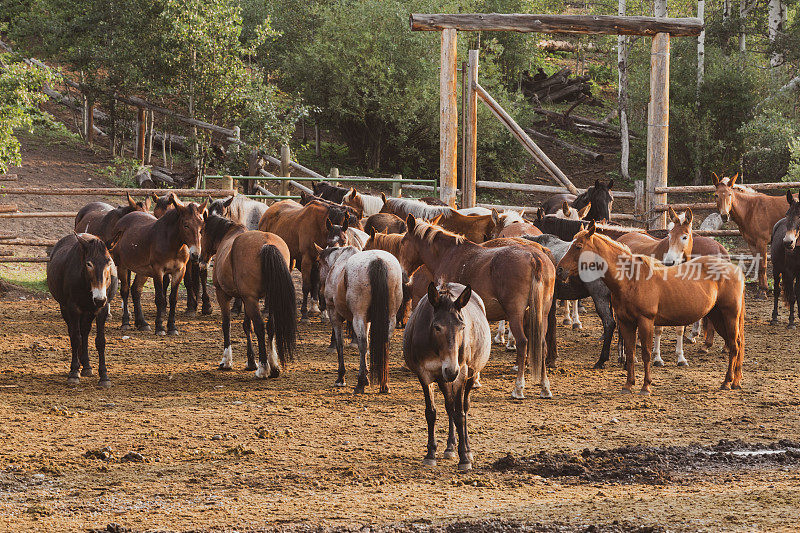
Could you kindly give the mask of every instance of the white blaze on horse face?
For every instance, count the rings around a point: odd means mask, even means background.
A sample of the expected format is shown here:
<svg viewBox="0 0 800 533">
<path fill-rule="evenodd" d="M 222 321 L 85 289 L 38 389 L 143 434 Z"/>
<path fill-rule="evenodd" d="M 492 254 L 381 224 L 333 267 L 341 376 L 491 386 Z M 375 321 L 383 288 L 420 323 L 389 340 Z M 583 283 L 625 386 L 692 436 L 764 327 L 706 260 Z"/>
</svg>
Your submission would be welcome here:
<svg viewBox="0 0 800 533">
<path fill-rule="evenodd" d="M 113 263 L 107 263 L 99 276 L 96 275 L 91 277 L 91 288 L 92 298 L 96 301 L 108 299 L 108 289 L 111 283 L 112 277 L 115 275 Z M 92 265 L 89 271 L 93 272 L 96 267 Z M 87 263 L 87 267 L 88 269 L 91 263 Z"/>
<path fill-rule="evenodd" d="M 790 248 L 794 248 L 796 244 L 798 234 L 797 229 L 787 229 L 787 230 L 784 236 L 783 243 L 785 247 Z"/>
<path fill-rule="evenodd" d="M 193 245 L 189 247 L 189 253 L 193 256 L 198 256 L 200 252 L 200 246 L 194 245 Z"/>
</svg>

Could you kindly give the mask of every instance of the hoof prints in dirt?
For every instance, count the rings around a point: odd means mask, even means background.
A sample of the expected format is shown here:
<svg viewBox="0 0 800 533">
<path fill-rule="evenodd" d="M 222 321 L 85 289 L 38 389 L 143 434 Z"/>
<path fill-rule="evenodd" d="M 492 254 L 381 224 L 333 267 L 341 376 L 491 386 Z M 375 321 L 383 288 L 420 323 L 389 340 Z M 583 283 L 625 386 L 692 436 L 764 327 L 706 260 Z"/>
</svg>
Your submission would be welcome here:
<svg viewBox="0 0 800 533">
<path fill-rule="evenodd" d="M 679 478 L 698 474 L 746 468 L 764 468 L 800 465 L 800 443 L 783 440 L 776 443 L 756 445 L 738 441 L 721 440 L 718 444 L 711 446 L 694 445 L 682 447 L 627 446 L 608 450 L 585 450 L 579 454 L 558 453 L 554 454 L 544 452 L 528 457 L 515 457 L 511 452 L 491 465 L 494 470 L 526 472 L 548 478 L 576 478 L 582 481 L 660 484 L 675 481 Z"/>
<path fill-rule="evenodd" d="M 494 519 L 457 522 L 447 524 L 435 525 L 425 522 L 401 523 L 379 526 L 363 524 L 349 526 L 327 527 L 307 525 L 291 525 L 272 528 L 249 530 L 236 530 L 248 533 L 386 533 L 394 532 L 405 533 L 661 533 L 667 530 L 659 526 L 643 526 L 614 521 L 613 523 L 600 525 L 577 525 L 526 523 Z M 106 529 L 95 529 L 90 533 L 137 533 L 117 524 L 109 524 Z M 198 530 L 190 533 L 212 532 L 218 530 Z"/>
</svg>

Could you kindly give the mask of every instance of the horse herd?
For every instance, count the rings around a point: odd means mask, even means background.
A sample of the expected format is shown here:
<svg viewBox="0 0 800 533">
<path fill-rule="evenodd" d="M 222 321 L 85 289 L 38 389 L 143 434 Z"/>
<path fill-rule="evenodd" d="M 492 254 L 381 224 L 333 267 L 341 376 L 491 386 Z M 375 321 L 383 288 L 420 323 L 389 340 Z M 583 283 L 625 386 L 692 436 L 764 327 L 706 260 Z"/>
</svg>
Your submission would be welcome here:
<svg viewBox="0 0 800 533">
<path fill-rule="evenodd" d="M 146 279 L 153 278 L 156 305 L 155 334 L 177 335 L 176 312 L 179 284 L 184 281 L 187 291 L 187 315 L 212 312 L 206 288 L 207 266 L 213 261 L 213 285 L 222 316 L 223 348 L 220 370 L 234 368 L 230 330 L 232 311 L 244 308 L 243 329 L 247 339 L 247 368 L 260 378 L 277 377 L 294 352 L 297 330 L 295 290 L 290 271 L 295 268 L 302 273 L 301 325 L 313 314 L 326 312 L 332 327 L 330 350 L 338 354 L 336 386 L 345 387 L 344 341 L 348 330 L 361 355 L 355 393 L 362 393 L 373 379 L 381 393 L 389 393 L 388 347 L 393 329 L 404 326 L 403 350 L 406 366 L 418 376 L 425 396 L 428 443 L 425 464 L 436 464 L 435 409 L 430 385 L 436 383 L 443 393 L 450 426 L 445 457 L 455 457 L 457 433 L 459 469 L 470 469 L 472 458 L 466 428 L 470 391 L 480 386 L 480 373 L 488 359 L 492 341 L 488 321 L 501 321 L 494 341 L 505 342 L 507 322 L 509 348 L 516 351 L 516 377 L 511 397 L 523 399 L 527 366 L 543 397 L 552 397 L 547 372 L 557 357 L 555 300 L 567 302 L 566 323 L 580 329 L 579 300 L 591 297 L 603 325 L 603 344 L 595 369 L 609 361 L 613 331 L 619 326 L 620 363 L 624 361 L 628 375 L 622 391 L 632 392 L 637 334 L 644 368 L 642 395 L 651 392 L 651 364 L 661 366 L 660 335 L 664 326 L 678 327 L 677 364 L 688 365 L 683 352 L 684 327 L 692 325 L 691 342 L 704 330 L 703 351 L 711 346 L 715 332 L 721 336 L 728 352 L 728 366 L 721 388 L 741 388 L 744 351 L 744 276 L 718 241 L 692 234 L 693 213 L 669 210 L 670 230 L 666 237 L 657 240 L 641 230 L 608 224 L 613 203 L 612 184 L 598 181 L 580 196 L 556 195 L 545 202 L 533 221 L 516 212 L 475 208 L 455 210 L 433 199 L 386 198 L 324 183 L 314 183 L 314 194 L 302 194 L 301 201 L 283 200 L 269 206 L 241 195 L 202 203 L 184 202 L 171 193 L 116 207 L 95 201 L 78 211 L 74 232 L 61 239 L 52 250 L 46 280 L 68 326 L 72 355 L 68 383 L 93 374 L 88 355 L 88 336 L 95 321 L 100 386 L 110 386 L 105 360 L 105 325 L 118 284 L 122 300 L 121 328 L 131 328 L 127 299 L 132 296 L 135 329 L 150 330 L 140 303 Z M 794 327 L 794 303 L 800 299 L 800 254 L 795 249 L 800 223 L 800 204 L 789 191 L 785 198 L 767 196 L 714 175 L 720 216 L 736 221 L 750 246 L 764 257 L 770 247 L 775 279 L 773 324 L 776 320 L 781 279 L 790 310 L 789 327 Z M 759 270 L 759 285 L 766 287 L 763 261 Z M 258 357 L 250 336 L 255 331 Z"/>
</svg>

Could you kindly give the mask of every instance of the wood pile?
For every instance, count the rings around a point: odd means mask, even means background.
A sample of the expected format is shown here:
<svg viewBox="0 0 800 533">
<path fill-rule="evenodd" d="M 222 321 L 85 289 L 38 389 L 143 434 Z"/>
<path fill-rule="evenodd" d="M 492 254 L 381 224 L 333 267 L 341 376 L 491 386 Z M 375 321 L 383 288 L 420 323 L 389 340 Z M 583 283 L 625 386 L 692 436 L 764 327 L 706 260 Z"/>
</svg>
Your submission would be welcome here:
<svg viewBox="0 0 800 533">
<path fill-rule="evenodd" d="M 524 95 L 535 104 L 544 103 L 553 103 L 588 99 L 592 97 L 590 81 L 590 75 L 571 77 L 572 72 L 569 68 L 565 68 L 549 76 L 540 68 L 536 74 L 532 75 L 526 71 L 523 75 L 521 82 L 521 87 Z"/>
</svg>

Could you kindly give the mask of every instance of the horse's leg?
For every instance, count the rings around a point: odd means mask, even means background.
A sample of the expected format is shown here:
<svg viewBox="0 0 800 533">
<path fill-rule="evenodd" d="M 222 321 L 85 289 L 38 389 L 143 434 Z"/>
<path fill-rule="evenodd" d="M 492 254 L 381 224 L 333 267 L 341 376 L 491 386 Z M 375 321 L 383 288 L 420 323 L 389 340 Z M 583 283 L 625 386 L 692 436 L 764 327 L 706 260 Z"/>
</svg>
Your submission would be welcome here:
<svg viewBox="0 0 800 533">
<path fill-rule="evenodd" d="M 255 361 L 255 354 L 252 342 L 251 329 L 252 331 L 252 323 L 249 317 L 245 316 L 243 322 L 243 328 L 247 342 L 247 365 L 245 368 L 246 371 L 255 371 L 258 367 Z"/>
<path fill-rule="evenodd" d="M 723 338 L 729 353 L 728 367 L 722 384 L 720 389 L 727 390 L 731 389 L 734 381 L 735 370 L 735 366 L 738 354 L 738 340 L 734 338 L 738 328 L 734 321 L 738 321 L 738 317 L 734 317 L 732 322 L 730 317 L 726 316 L 718 307 L 714 307 L 708 315 L 715 329 Z"/>
<path fill-rule="evenodd" d="M 497 327 L 497 332 L 493 340 L 494 344 L 502 345 L 505 344 L 505 331 L 506 327 L 505 324 L 505 320 L 500 320 Z"/>
<path fill-rule="evenodd" d="M 456 430 L 458 434 L 458 451 L 459 457 L 458 470 L 464 472 L 472 469 L 471 459 L 468 455 L 466 429 L 466 415 L 464 407 L 464 387 L 463 378 L 457 378 L 457 382 L 452 384 L 454 400 L 453 409 L 453 417 L 455 421 Z M 576 307 L 578 302 L 575 302 Z"/>
<path fill-rule="evenodd" d="M 688 362 L 685 357 L 684 353 L 683 344 L 684 335 L 686 327 L 682 326 L 676 329 L 677 333 L 676 351 L 677 359 L 677 366 L 688 366 Z"/>
<path fill-rule="evenodd" d="M 571 300 L 561 300 L 562 305 L 564 309 L 564 316 L 562 320 L 562 325 L 568 325 L 568 326 L 572 324 L 571 307 Z"/>
<path fill-rule="evenodd" d="M 653 344 L 653 322 L 643 318 L 639 320 L 638 328 L 638 332 L 642 347 L 642 361 L 644 368 L 644 378 L 640 394 L 645 395 L 650 395 L 650 386 L 652 382 L 651 375 L 651 352 Z"/>
<path fill-rule="evenodd" d="M 187 295 L 187 300 L 186 315 L 192 317 L 196 316 L 199 292 L 199 262 L 190 259 L 186 265 L 183 280 Z"/>
<path fill-rule="evenodd" d="M 321 312 L 319 304 L 320 278 L 319 264 L 318 261 L 310 261 L 311 265 L 310 280 L 311 302 L 309 309 L 309 315 L 315 316 L 319 315 Z"/>
<path fill-rule="evenodd" d="M 695 344 L 698 336 L 699 336 L 701 329 L 701 324 L 702 320 L 697 320 L 692 326 L 691 331 L 690 329 L 687 336 L 686 331 L 684 335 L 685 340 L 692 344 Z"/>
<path fill-rule="evenodd" d="M 140 331 L 149 331 L 152 329 L 145 319 L 141 304 L 142 289 L 148 278 L 145 276 L 140 274 L 136 274 L 131 288 L 131 292 L 133 301 L 134 313 L 134 326 Z M 156 295 L 156 300 L 159 298 Z"/>
<path fill-rule="evenodd" d="M 98 363 L 99 385 L 105 388 L 110 387 L 110 381 L 108 377 L 105 359 L 105 347 L 106 343 L 105 332 L 105 326 L 109 313 L 109 304 L 106 304 L 98 313 L 96 319 L 96 325 L 97 329 L 96 333 L 95 344 L 99 359 Z"/>
<path fill-rule="evenodd" d="M 610 353 L 611 345 L 616 324 L 610 302 L 608 297 L 604 298 L 599 294 L 591 294 L 595 307 L 597 313 L 600 317 L 603 327 L 603 344 L 599 360 L 595 363 L 594 368 L 597 369 L 603 368 L 605 364 L 610 358 Z"/>
<path fill-rule="evenodd" d="M 79 358 L 80 350 L 80 321 L 78 317 L 70 314 L 61 306 L 61 314 L 67 325 L 71 348 L 72 356 L 70 371 L 68 377 L 68 384 L 75 385 L 79 383 L 80 362 Z"/>
<path fill-rule="evenodd" d="M 369 381 L 367 373 L 367 368 L 366 357 L 368 346 L 367 342 L 369 331 L 369 325 L 363 317 L 353 316 L 352 326 L 355 334 L 355 339 L 357 343 L 360 357 L 358 379 L 356 387 L 354 389 L 354 394 L 360 394 L 364 392 L 365 387 L 369 385 Z"/>
<path fill-rule="evenodd" d="M 582 329 L 582 324 L 580 320 L 579 313 L 579 300 L 573 300 L 572 303 L 572 328 L 578 330 Z"/>
<path fill-rule="evenodd" d="M 174 276 L 169 299 L 169 312 L 167 324 L 167 330 L 169 335 L 176 335 L 179 333 L 175 325 L 175 317 L 179 287 L 181 280 L 183 276 L 183 272 L 178 272 L 178 274 Z"/>
<path fill-rule="evenodd" d="M 632 393 L 632 388 L 635 384 L 634 362 L 636 343 L 636 323 L 625 321 L 619 320 L 619 335 L 624 349 L 625 357 L 625 364 L 627 376 L 626 382 L 623 388 L 623 392 L 628 393 Z"/>
<path fill-rule="evenodd" d="M 128 299 L 130 292 L 130 278 L 131 272 L 128 270 L 123 268 L 118 270 L 118 281 L 120 289 L 120 293 L 122 302 L 122 308 L 121 329 L 126 330 L 130 329 L 130 319 L 128 309 Z"/>
<path fill-rule="evenodd" d="M 231 320 L 230 307 L 230 296 L 224 292 L 220 288 L 216 288 L 216 295 L 217 301 L 220 308 L 222 322 L 221 326 L 223 335 L 223 351 L 222 358 L 218 366 L 219 370 L 232 370 L 232 347 L 230 337 L 230 324 Z"/>
<path fill-rule="evenodd" d="M 506 351 L 515 351 L 516 349 L 516 340 L 514 336 L 511 332 L 511 328 L 509 326 L 508 329 L 508 337 L 506 345 Z"/>
<path fill-rule="evenodd" d="M 473 460 L 473 456 L 471 450 L 467 428 L 466 421 L 470 405 L 470 394 L 474 386 L 475 379 L 471 378 L 467 378 L 464 387 L 464 394 L 463 407 L 465 424 L 464 429 L 464 439 L 467 457 L 471 463 Z M 480 375 L 477 372 L 475 376 Z"/>
<path fill-rule="evenodd" d="M 163 315 L 167 304 L 164 286 L 164 276 L 156 273 L 153 278 L 155 293 L 156 312 L 155 327 L 155 331 L 156 335 L 167 335 L 163 325 Z M 137 276 L 137 282 L 138 280 L 138 274 Z"/>
<path fill-rule="evenodd" d="M 665 365 L 661 356 L 661 350 L 660 350 L 662 331 L 663 333 L 663 327 L 657 325 L 654 329 L 653 357 L 652 362 L 653 366 L 662 367 Z"/>
<path fill-rule="evenodd" d="M 308 312 L 308 300 L 309 294 L 312 290 L 311 281 L 311 269 L 313 262 L 309 256 L 303 256 L 301 263 L 302 267 L 301 271 L 302 277 L 302 288 L 303 298 L 301 306 L 301 316 L 300 323 L 309 323 Z"/>
<path fill-rule="evenodd" d="M 208 315 L 212 313 L 212 308 L 208 292 L 207 285 L 208 268 L 206 264 L 206 267 L 200 269 L 200 287 L 202 291 L 202 300 L 201 315 Z"/>
<path fill-rule="evenodd" d="M 773 261 L 773 309 L 772 318 L 769 325 L 778 325 L 778 310 L 781 288 L 781 271 L 775 267 Z"/>
<path fill-rule="evenodd" d="M 767 255 L 770 242 L 766 241 L 759 244 L 758 254 L 755 259 L 755 260 L 759 261 L 758 268 L 759 297 L 766 297 L 768 289 L 766 270 L 767 270 Z"/>
<path fill-rule="evenodd" d="M 427 383 L 421 376 L 419 378 L 422 388 L 425 401 L 425 416 L 427 424 L 428 433 L 427 452 L 423 462 L 424 466 L 436 466 L 436 452 L 437 446 L 435 438 L 435 433 L 436 411 L 431 389 L 431 383 Z"/>
<path fill-rule="evenodd" d="M 331 323 L 335 340 L 335 344 L 338 361 L 338 366 L 337 379 L 334 385 L 336 387 L 345 387 L 345 371 L 343 347 L 344 345 L 344 336 L 343 332 L 344 320 L 333 309 L 328 308 Z"/>
<path fill-rule="evenodd" d="M 443 459 L 454 459 L 456 456 L 456 432 L 455 421 L 453 415 L 453 409 L 454 401 L 453 397 L 454 389 L 453 384 L 447 383 L 440 377 L 437 381 L 439 388 L 443 395 L 447 413 L 448 413 L 448 436 L 446 444 L 446 448 L 443 454 Z"/>
<path fill-rule="evenodd" d="M 511 332 L 516 340 L 516 348 L 517 356 L 516 360 L 517 368 L 517 377 L 511 395 L 513 399 L 524 399 L 525 375 L 525 370 L 527 359 L 527 343 L 532 341 L 525 335 L 523 324 L 524 320 L 522 313 L 515 310 L 512 314 L 508 314 L 507 317 L 511 328 Z"/>
<path fill-rule="evenodd" d="M 232 312 L 234 315 L 238 316 L 242 311 L 242 302 L 240 298 L 237 297 L 233 299 Z"/>
<path fill-rule="evenodd" d="M 244 310 L 246 317 L 250 319 L 257 338 L 259 358 L 257 363 L 258 367 L 255 373 L 255 378 L 265 378 L 269 376 L 271 370 L 266 352 L 265 329 L 259 306 L 259 300 L 251 298 L 243 298 Z"/>
<path fill-rule="evenodd" d="M 93 376 L 93 373 L 89 359 L 88 348 L 89 335 L 94 317 L 88 313 L 80 315 L 80 328 L 81 344 L 80 361 L 82 369 L 81 372 L 81 377 L 89 377 Z"/>
<path fill-rule="evenodd" d="M 795 305 L 798 300 L 798 286 L 800 284 L 793 274 L 787 274 L 784 281 L 787 288 L 786 292 L 787 298 L 787 302 L 789 309 L 789 320 L 787 326 L 788 329 L 795 329 Z"/>
<path fill-rule="evenodd" d="M 547 331 L 545 336 L 546 348 L 546 359 L 545 363 L 548 368 L 555 368 L 555 364 L 557 357 L 557 341 L 556 337 L 557 327 L 556 306 L 551 304 L 551 308 L 547 318 L 548 322 L 547 327 Z"/>
</svg>

